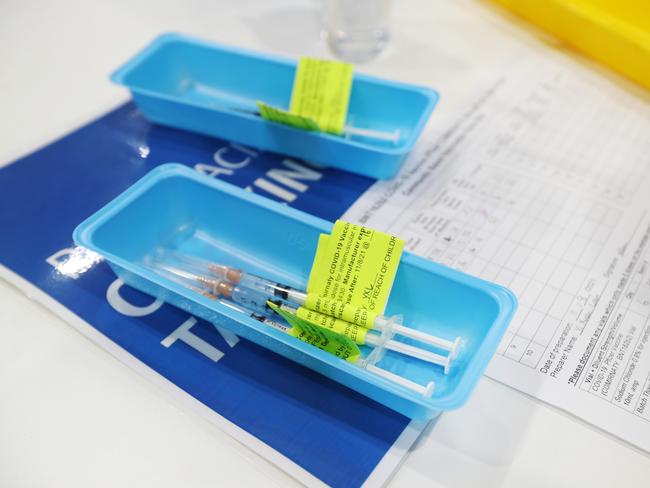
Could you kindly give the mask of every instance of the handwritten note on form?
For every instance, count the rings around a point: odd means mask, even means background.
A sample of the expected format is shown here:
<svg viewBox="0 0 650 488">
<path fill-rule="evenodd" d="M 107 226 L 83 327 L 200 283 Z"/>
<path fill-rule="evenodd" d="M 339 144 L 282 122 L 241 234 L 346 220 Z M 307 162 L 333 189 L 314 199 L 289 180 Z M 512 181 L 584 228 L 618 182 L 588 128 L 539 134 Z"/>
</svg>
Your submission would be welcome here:
<svg viewBox="0 0 650 488">
<path fill-rule="evenodd" d="M 650 104 L 647 95 L 630 87 L 622 87 L 563 58 L 523 60 L 479 98 L 463 116 L 438 139 L 420 145 L 396 180 L 376 183 L 343 217 L 405 238 L 407 250 L 511 288 L 519 298 L 519 309 L 487 372 L 491 377 L 568 411 L 650 452 Z"/>
</svg>

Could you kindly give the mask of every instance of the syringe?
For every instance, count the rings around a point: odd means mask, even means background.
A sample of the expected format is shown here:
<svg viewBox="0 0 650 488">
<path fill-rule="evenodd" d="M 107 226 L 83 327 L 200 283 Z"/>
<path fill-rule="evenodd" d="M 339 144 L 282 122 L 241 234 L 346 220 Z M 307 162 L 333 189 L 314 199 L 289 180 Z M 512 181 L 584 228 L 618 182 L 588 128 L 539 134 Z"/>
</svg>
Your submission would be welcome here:
<svg viewBox="0 0 650 488">
<path fill-rule="evenodd" d="M 396 129 L 392 131 L 380 131 L 380 130 L 358 127 L 346 124 L 343 129 L 341 135 L 347 138 L 354 137 L 358 137 L 391 142 L 396 145 L 400 140 L 401 134 L 400 130 Z M 231 106 L 230 109 L 239 112 L 255 116 L 261 116 L 260 111 L 246 108 Z"/>
<path fill-rule="evenodd" d="M 157 269 L 165 276 L 175 282 L 187 287 L 191 290 L 213 300 L 217 301 L 223 305 L 252 318 L 283 333 L 290 334 L 291 327 L 277 321 L 268 318 L 265 314 L 253 311 L 257 308 L 252 306 L 252 310 L 247 307 L 245 308 L 228 300 L 223 299 L 209 291 L 185 282 L 185 280 L 190 279 L 194 276 L 190 273 L 177 274 L 167 269 Z M 368 360 L 370 356 L 366 358 L 359 358 L 353 363 L 357 366 L 385 379 L 405 387 L 428 398 L 432 395 L 435 386 L 435 382 L 431 381 L 424 386 L 415 382 L 379 367 Z"/>
<path fill-rule="evenodd" d="M 257 291 L 270 297 L 276 297 L 303 306 L 307 300 L 307 294 L 303 291 L 297 290 L 288 286 L 251 274 L 239 269 L 216 263 L 210 262 L 191 256 L 173 253 L 173 258 L 195 269 L 197 273 L 209 271 L 212 276 Z M 457 337 L 453 340 L 449 340 L 408 327 L 394 323 L 390 318 L 382 315 L 377 315 L 374 321 L 372 329 L 382 332 L 391 327 L 396 334 L 417 340 L 449 352 L 449 357 L 452 361 L 457 355 L 462 342 L 461 337 Z"/>
<path fill-rule="evenodd" d="M 224 110 L 237 112 L 251 116 L 257 117 L 261 117 L 259 106 L 251 98 L 241 97 L 201 84 L 196 84 L 193 89 L 203 95 L 208 96 L 213 100 L 212 107 L 219 110 Z M 341 135 L 345 137 L 358 137 L 374 139 L 391 142 L 396 145 L 399 141 L 401 136 L 400 130 L 396 129 L 392 131 L 381 131 L 373 129 L 353 126 L 347 122 Z"/>
<path fill-rule="evenodd" d="M 381 140 L 391 142 L 394 144 L 398 144 L 400 137 L 400 130 L 396 128 L 393 132 L 382 131 L 346 125 L 343 130 L 343 135 L 347 137 L 360 137 Z"/>
<path fill-rule="evenodd" d="M 224 298 L 250 309 L 259 310 L 264 310 L 269 299 L 268 295 L 251 288 L 237 285 L 225 280 L 215 279 L 192 273 L 166 264 L 156 263 L 156 269 L 163 272 L 165 276 L 173 275 L 176 282 L 185 281 L 185 286 L 194 289 L 197 284 L 205 291 L 212 295 Z M 314 314 L 326 319 L 330 319 L 324 327 L 330 328 L 336 332 L 348 336 L 360 345 L 381 346 L 393 351 L 441 366 L 447 375 L 450 368 L 450 356 L 444 356 L 414 346 L 390 339 L 386 340 L 381 333 L 374 330 L 369 330 L 357 325 L 342 322 L 315 312 Z M 279 307 L 290 313 L 295 314 L 298 310 L 278 300 Z"/>
<path fill-rule="evenodd" d="M 433 381 L 429 382 L 424 386 L 379 367 L 363 358 L 360 358 L 355 361 L 355 365 L 376 375 L 398 384 L 418 393 L 426 397 L 430 397 L 432 395 L 435 385 Z M 196 289 L 194 289 L 205 296 L 214 300 L 238 312 L 246 315 L 264 324 L 282 332 L 289 334 L 291 328 L 279 322 L 273 320 L 261 314 L 242 307 L 230 301 L 224 300 L 208 292 Z"/>
<path fill-rule="evenodd" d="M 449 373 L 450 365 L 450 356 L 445 356 L 433 353 L 429 351 L 394 340 L 383 340 L 382 335 L 374 331 L 370 330 L 365 336 L 363 344 L 377 347 L 382 346 L 389 350 L 391 350 L 413 357 L 442 366 L 445 374 Z M 295 315 L 298 309 L 287 304 L 281 303 L 280 308 Z M 317 312 L 313 313 L 316 315 L 324 315 Z"/>
</svg>

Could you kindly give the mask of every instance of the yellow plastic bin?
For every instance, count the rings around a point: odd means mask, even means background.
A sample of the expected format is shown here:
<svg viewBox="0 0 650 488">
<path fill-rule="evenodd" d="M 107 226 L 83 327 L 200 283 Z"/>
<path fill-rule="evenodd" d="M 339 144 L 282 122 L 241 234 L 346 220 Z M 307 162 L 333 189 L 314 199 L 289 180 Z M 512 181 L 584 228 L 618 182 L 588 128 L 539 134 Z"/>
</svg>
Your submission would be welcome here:
<svg viewBox="0 0 650 488">
<path fill-rule="evenodd" d="M 650 1 L 646 0 L 492 0 L 565 41 L 572 46 L 649 89 L 650 89 Z"/>
</svg>

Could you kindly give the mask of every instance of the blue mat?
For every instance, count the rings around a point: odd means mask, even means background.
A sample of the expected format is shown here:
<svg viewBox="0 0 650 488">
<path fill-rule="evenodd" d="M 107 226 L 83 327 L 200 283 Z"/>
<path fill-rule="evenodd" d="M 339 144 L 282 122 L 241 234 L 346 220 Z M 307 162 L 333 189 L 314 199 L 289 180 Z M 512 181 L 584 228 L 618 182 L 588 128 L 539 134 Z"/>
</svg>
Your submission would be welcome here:
<svg viewBox="0 0 650 488">
<path fill-rule="evenodd" d="M 232 347 L 212 324 L 193 320 L 184 312 L 167 305 L 152 305 L 152 298 L 121 285 L 105 263 L 95 263 L 87 269 L 77 269 L 74 277 L 63 275 L 52 265 L 65 260 L 73 246 L 71 234 L 75 226 L 157 165 L 175 161 L 329 220 L 335 220 L 373 183 L 372 179 L 339 171 L 315 167 L 274 154 L 261 152 L 219 140 L 148 123 L 130 102 L 36 152 L 0 169 L 0 263 L 44 291 L 110 339 L 218 414 L 242 428 L 331 486 L 359 486 L 364 482 L 407 425 L 410 420 L 350 390 L 247 341 L 240 340 Z M 189 323 L 194 334 L 220 353 L 211 358 L 179 340 L 167 347 L 160 343 L 182 325 Z"/>
</svg>

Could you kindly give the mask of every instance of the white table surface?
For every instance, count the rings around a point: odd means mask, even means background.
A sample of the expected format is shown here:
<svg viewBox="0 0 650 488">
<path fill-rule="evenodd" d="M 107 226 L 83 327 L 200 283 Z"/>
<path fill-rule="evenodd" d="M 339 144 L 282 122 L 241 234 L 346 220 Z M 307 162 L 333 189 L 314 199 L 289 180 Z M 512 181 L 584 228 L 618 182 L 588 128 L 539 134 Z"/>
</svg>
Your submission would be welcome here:
<svg viewBox="0 0 650 488">
<path fill-rule="evenodd" d="M 143 487 L 296 485 L 294 480 L 186 408 L 4 281 L 0 280 L 0 487 L 138 486 Z M 325 54 L 325 48 L 319 37 L 318 1 L 187 0 L 183 1 L 37 1 L 3 0 L 0 4 L 0 166 L 33 150 L 129 98 L 126 92 L 108 83 L 108 74 L 160 32 L 174 30 L 213 40 L 291 56 Z M 466 407 L 445 414 L 429 426 L 391 482 L 394 487 L 428 486 L 461 487 L 482 486 L 649 486 L 650 457 L 576 419 L 484 377 Z M 483 80 L 489 80 L 508 57 L 523 45 L 534 49 L 541 42 L 539 37 L 486 3 L 468 1 L 395 0 L 393 15 L 394 36 L 390 49 L 374 62 L 358 67 L 359 71 L 432 86 L 444 94 L 431 127 L 436 130 Z"/>
</svg>

